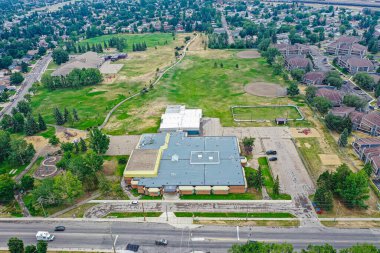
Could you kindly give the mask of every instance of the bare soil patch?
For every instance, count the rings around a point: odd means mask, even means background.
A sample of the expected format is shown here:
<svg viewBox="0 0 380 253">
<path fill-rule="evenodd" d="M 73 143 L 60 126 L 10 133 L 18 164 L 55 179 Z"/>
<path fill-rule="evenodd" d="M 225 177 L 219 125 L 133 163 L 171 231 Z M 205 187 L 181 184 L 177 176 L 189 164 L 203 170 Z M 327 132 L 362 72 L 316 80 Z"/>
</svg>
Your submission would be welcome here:
<svg viewBox="0 0 380 253">
<path fill-rule="evenodd" d="M 41 136 L 26 136 L 25 139 L 27 143 L 31 143 L 34 147 L 36 151 L 37 152 L 41 151 L 44 147 L 48 145 L 48 140 Z"/>
<path fill-rule="evenodd" d="M 242 51 L 236 54 L 236 55 L 238 58 L 251 59 L 259 58 L 261 57 L 260 53 L 256 50 L 245 50 L 247 51 Z"/>
<path fill-rule="evenodd" d="M 293 138 L 318 138 L 320 137 L 320 133 L 314 128 L 290 128 L 290 131 Z"/>
<path fill-rule="evenodd" d="M 111 62 L 110 61 L 106 61 L 105 64 L 104 62 L 100 68 L 100 72 L 103 74 L 116 74 L 120 71 L 123 66 L 123 64 L 111 64 Z"/>
<path fill-rule="evenodd" d="M 87 132 L 85 131 L 74 129 L 69 129 L 64 128 L 60 129 L 57 129 L 56 137 L 59 139 L 61 143 L 64 142 L 75 142 L 80 140 L 80 138 L 85 139 L 87 136 Z"/>
<path fill-rule="evenodd" d="M 109 161 L 105 160 L 103 165 L 103 169 L 104 175 L 108 176 L 112 176 L 114 173 L 117 167 L 117 161 L 115 160 L 111 160 Z"/>
<path fill-rule="evenodd" d="M 319 154 L 319 157 L 323 165 L 338 165 L 342 164 L 342 163 L 338 156 L 334 154 Z"/>
<path fill-rule="evenodd" d="M 286 89 L 277 84 L 264 82 L 257 82 L 246 85 L 244 88 L 245 92 L 249 93 L 248 94 L 265 97 L 273 97 L 271 98 L 277 97 L 281 97 L 286 96 Z"/>
</svg>

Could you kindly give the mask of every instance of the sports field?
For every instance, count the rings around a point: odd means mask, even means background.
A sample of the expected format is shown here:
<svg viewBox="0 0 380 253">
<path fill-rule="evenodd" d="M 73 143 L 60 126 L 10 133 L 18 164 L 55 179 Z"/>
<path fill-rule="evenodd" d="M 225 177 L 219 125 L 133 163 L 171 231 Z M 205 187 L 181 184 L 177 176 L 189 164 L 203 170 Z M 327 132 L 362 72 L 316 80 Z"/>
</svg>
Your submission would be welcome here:
<svg viewBox="0 0 380 253">
<path fill-rule="evenodd" d="M 269 120 L 273 121 L 277 118 L 298 119 L 302 118 L 302 117 L 295 107 L 291 106 L 259 106 L 257 107 L 235 107 L 231 108 L 231 112 L 233 116 L 236 121 L 254 121 Z"/>
</svg>

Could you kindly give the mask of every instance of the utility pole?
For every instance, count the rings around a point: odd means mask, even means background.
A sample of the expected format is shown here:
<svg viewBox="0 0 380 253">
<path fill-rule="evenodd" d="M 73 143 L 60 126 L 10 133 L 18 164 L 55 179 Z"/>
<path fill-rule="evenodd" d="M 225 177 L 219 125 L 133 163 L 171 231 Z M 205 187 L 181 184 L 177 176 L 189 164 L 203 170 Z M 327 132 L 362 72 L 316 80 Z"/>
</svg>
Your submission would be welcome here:
<svg viewBox="0 0 380 253">
<path fill-rule="evenodd" d="M 42 208 L 44 215 L 45 218 L 47 216 L 45 210 L 43 206 L 43 200 L 41 196 L 39 199 L 38 197 L 38 201 Z"/>
<path fill-rule="evenodd" d="M 112 229 L 112 223 L 110 223 L 110 228 L 109 232 L 110 230 L 110 235 L 112 243 L 113 252 L 116 253 L 116 242 L 118 238 L 118 235 L 116 235 L 115 239 L 113 238 Z"/>
<path fill-rule="evenodd" d="M 168 216 L 167 205 L 165 205 L 166 211 L 166 221 L 168 221 Z"/>
</svg>

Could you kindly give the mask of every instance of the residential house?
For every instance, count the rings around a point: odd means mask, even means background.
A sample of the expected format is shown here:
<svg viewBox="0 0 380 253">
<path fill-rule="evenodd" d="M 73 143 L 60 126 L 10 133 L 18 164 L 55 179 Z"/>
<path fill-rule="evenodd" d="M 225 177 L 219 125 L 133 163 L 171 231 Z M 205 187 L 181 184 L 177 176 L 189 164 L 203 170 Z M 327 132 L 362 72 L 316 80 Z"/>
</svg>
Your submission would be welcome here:
<svg viewBox="0 0 380 253">
<path fill-rule="evenodd" d="M 289 70 L 297 69 L 301 69 L 306 70 L 312 66 L 311 61 L 307 58 L 300 56 L 295 56 L 291 57 L 289 56 L 285 58 L 285 67 Z"/>
<path fill-rule="evenodd" d="M 330 89 L 322 88 L 317 90 L 316 95 L 318 97 L 324 97 L 331 101 L 332 105 L 335 106 L 339 106 L 342 104 L 343 100 L 341 93 L 339 91 Z"/>
<path fill-rule="evenodd" d="M 342 67 L 343 68 L 347 69 L 350 74 L 355 74 L 359 72 L 365 72 L 369 73 L 375 71 L 375 67 L 373 63 L 370 60 L 362 58 L 349 56 L 341 56 L 339 57 L 338 58 L 338 65 Z"/>
<path fill-rule="evenodd" d="M 333 42 L 327 46 L 326 52 L 332 55 L 341 56 L 356 56 L 360 58 L 366 57 L 365 56 L 367 52 L 367 48 L 363 46 L 359 44 L 358 45 L 359 39 L 360 38 L 343 36 L 343 37 L 338 38 L 335 42 Z"/>
<path fill-rule="evenodd" d="M 303 55 L 304 56 L 311 54 L 311 50 L 308 46 L 301 44 L 296 43 L 296 44 L 293 45 L 289 44 L 278 44 L 274 45 L 275 49 L 276 47 L 284 57 L 289 56 Z"/>
<path fill-rule="evenodd" d="M 305 74 L 303 78 L 303 83 L 305 83 L 307 85 L 321 85 L 326 76 L 326 73 L 321 71 L 313 71 Z"/>
<path fill-rule="evenodd" d="M 355 119 L 356 121 L 357 122 L 353 122 L 353 129 L 355 130 L 359 130 L 373 136 L 380 136 L 380 113 L 374 111 L 366 114 L 362 113 L 361 115 L 357 114 Z M 352 121 L 353 119 L 351 118 L 351 114 L 350 117 Z"/>
<path fill-rule="evenodd" d="M 379 175 L 380 169 L 379 171 L 380 165 L 380 138 L 360 138 L 355 140 L 352 144 L 353 149 L 360 159 L 366 163 L 370 163 L 372 166 L 375 175 Z"/>
<path fill-rule="evenodd" d="M 342 106 L 340 107 L 333 107 L 330 111 L 330 113 L 334 115 L 335 116 L 343 117 L 347 117 L 356 110 L 355 109 L 354 107 L 348 107 Z"/>
</svg>

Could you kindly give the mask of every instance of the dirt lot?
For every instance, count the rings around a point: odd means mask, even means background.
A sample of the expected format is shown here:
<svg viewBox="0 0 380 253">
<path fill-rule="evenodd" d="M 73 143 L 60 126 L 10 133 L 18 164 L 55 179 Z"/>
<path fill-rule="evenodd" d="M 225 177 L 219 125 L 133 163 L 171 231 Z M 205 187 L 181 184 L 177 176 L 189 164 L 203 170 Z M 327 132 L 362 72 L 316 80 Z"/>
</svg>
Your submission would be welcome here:
<svg viewBox="0 0 380 253">
<path fill-rule="evenodd" d="M 303 138 L 320 137 L 320 133 L 314 128 L 290 128 L 290 131 L 293 138 Z"/>
<path fill-rule="evenodd" d="M 58 130 L 57 128 L 56 135 L 58 139 L 59 139 L 61 143 L 64 142 L 73 142 L 79 140 L 80 138 L 85 139 L 87 136 L 87 132 L 85 131 L 74 129 L 59 128 Z"/>
<path fill-rule="evenodd" d="M 130 155 L 132 151 L 136 146 L 141 136 L 137 135 L 124 135 L 122 136 L 110 136 L 110 143 L 108 151 L 107 150 L 106 155 L 112 155 L 110 156 L 121 155 Z"/>
<path fill-rule="evenodd" d="M 41 136 L 26 136 L 25 139 L 27 143 L 31 143 L 34 147 L 36 151 L 37 152 L 41 151 L 44 147 L 48 145 L 48 140 Z"/>
<path fill-rule="evenodd" d="M 342 163 L 338 156 L 334 154 L 319 154 L 320 159 L 323 165 L 334 165 L 338 166 L 342 164 Z"/>
<path fill-rule="evenodd" d="M 111 64 L 111 62 L 110 61 L 106 61 L 100 68 L 100 72 L 103 74 L 116 74 L 120 71 L 123 66 L 123 64 Z"/>
<path fill-rule="evenodd" d="M 256 83 L 249 84 L 244 87 L 245 92 L 252 95 L 267 97 L 282 97 L 286 95 L 286 89 L 276 84 L 263 82 L 254 82 Z"/>
<path fill-rule="evenodd" d="M 261 57 L 260 53 L 256 50 L 245 50 L 247 51 L 242 51 L 236 54 L 237 57 L 239 58 L 243 58 L 250 59 L 259 58 Z"/>
</svg>

